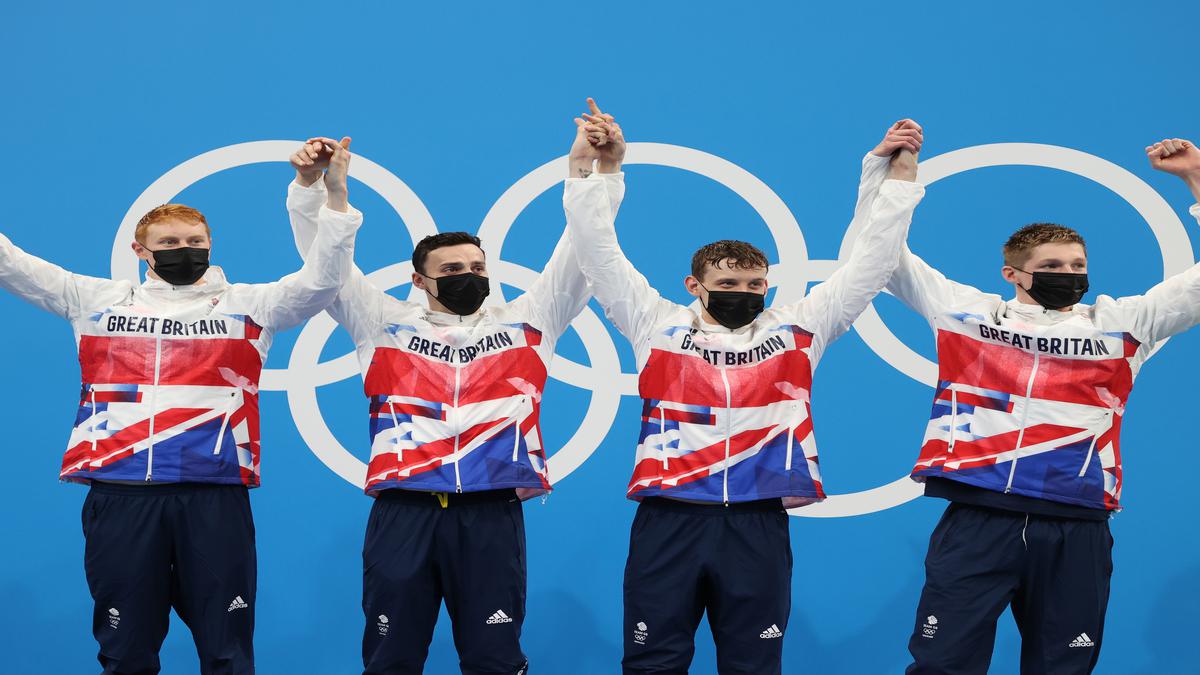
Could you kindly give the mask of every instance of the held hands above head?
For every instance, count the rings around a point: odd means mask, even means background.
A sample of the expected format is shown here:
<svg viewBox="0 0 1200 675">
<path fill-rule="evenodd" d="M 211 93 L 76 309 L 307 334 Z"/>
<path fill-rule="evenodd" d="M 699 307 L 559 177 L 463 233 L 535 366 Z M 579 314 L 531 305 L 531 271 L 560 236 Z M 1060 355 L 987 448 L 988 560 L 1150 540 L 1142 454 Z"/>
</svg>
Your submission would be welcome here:
<svg viewBox="0 0 1200 675">
<path fill-rule="evenodd" d="M 1182 139 L 1166 139 L 1145 148 L 1146 153 L 1153 168 L 1179 177 L 1187 183 L 1196 199 L 1200 203 L 1200 150 L 1192 142 Z"/>
<path fill-rule="evenodd" d="M 298 150 L 290 156 L 289 161 L 297 172 L 297 182 L 306 187 L 310 186 L 324 174 L 325 184 L 328 191 L 327 205 L 330 209 L 342 212 L 348 212 L 348 195 L 347 182 L 348 168 L 351 156 L 349 150 L 351 138 L 345 137 L 338 141 L 323 137 L 315 137 L 310 139 Z"/>
<path fill-rule="evenodd" d="M 888 129 L 883 140 L 872 150 L 872 154 L 881 157 L 891 156 L 888 178 L 911 182 L 915 182 L 917 174 L 917 158 L 923 143 L 923 128 L 912 119 L 904 119 L 897 122 Z"/>
<path fill-rule="evenodd" d="M 587 99 L 590 112 L 574 119 L 577 129 L 576 136 L 569 155 L 569 177 L 585 178 L 592 173 L 594 161 L 600 173 L 618 173 L 625 155 L 626 145 L 620 125 L 616 123 L 613 116 L 602 112 L 592 97 Z"/>
</svg>

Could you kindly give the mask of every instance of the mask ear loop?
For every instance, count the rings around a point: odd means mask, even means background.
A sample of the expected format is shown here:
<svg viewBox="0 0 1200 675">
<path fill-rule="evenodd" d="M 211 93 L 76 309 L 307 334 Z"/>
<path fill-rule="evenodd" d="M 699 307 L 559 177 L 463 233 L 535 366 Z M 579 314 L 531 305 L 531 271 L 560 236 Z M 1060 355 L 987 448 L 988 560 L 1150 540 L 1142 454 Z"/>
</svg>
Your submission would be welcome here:
<svg viewBox="0 0 1200 675">
<path fill-rule="evenodd" d="M 1016 283 L 1017 287 L 1025 291 L 1028 295 L 1029 294 L 1033 284 L 1033 273 L 1011 265 L 1008 266 L 1016 270 L 1026 274 L 1030 275 L 1031 279 L 1031 286 L 1027 288 L 1021 285 L 1018 280 Z"/>
<path fill-rule="evenodd" d="M 704 299 L 697 296 L 700 301 L 703 309 L 710 311 Z M 704 289 L 707 294 L 712 294 L 710 290 L 697 280 L 697 283 L 699 287 Z"/>
<path fill-rule="evenodd" d="M 436 299 L 440 300 L 437 295 L 435 295 L 429 288 L 427 283 L 426 288 L 422 290 L 425 290 L 432 297 Z M 427 280 L 437 281 L 437 278 L 431 277 L 422 273 L 418 273 Z"/>
</svg>

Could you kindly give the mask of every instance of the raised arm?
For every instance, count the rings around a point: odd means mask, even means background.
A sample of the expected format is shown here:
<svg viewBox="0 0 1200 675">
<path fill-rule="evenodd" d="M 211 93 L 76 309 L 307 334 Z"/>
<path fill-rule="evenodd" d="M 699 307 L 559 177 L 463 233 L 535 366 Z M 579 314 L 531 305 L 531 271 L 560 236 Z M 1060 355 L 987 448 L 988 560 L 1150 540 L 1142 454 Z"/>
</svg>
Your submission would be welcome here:
<svg viewBox="0 0 1200 675">
<path fill-rule="evenodd" d="M 923 140 L 919 126 L 903 127 L 898 124 L 888 130 L 883 141 L 871 153 L 878 157 L 890 157 L 886 177 L 878 188 L 875 196 L 864 205 L 862 184 L 875 180 L 876 162 L 869 159 L 864 161 L 858 209 L 854 219 L 861 219 L 862 225 L 849 260 L 825 281 L 815 286 L 799 305 L 805 324 L 826 344 L 844 333 L 891 277 L 916 206 L 924 195 L 924 187 L 915 182 L 917 156 Z"/>
<path fill-rule="evenodd" d="M 348 149 L 350 138 L 332 144 L 328 171 L 325 178 L 326 190 L 325 205 L 318 207 L 316 232 L 300 270 L 273 283 L 246 286 L 244 292 L 253 294 L 254 318 L 264 325 L 280 330 L 292 327 L 320 312 L 333 302 L 350 273 L 353 262 L 353 246 L 355 234 L 362 221 L 362 215 L 348 204 L 347 178 L 350 156 Z"/>
<path fill-rule="evenodd" d="M 0 287 L 40 308 L 67 319 L 74 319 L 81 311 L 113 303 L 131 293 L 132 286 L 129 282 L 78 275 L 26 252 L 15 245 L 4 235 L 0 233 Z"/>
<path fill-rule="evenodd" d="M 671 307 L 625 257 L 617 241 L 614 225 L 617 202 L 610 195 L 610 189 L 623 196 L 623 174 L 618 173 L 624 154 L 623 133 L 612 119 L 596 121 L 601 113 L 594 107 L 589 119 L 576 118 L 576 137 L 569 156 L 568 176 L 564 189 L 564 207 L 578 265 L 610 320 L 635 346 L 648 337 L 658 316 Z M 613 174 L 609 176 L 593 173 L 596 161 L 600 171 Z M 602 150 L 609 143 L 612 147 Z"/>
<path fill-rule="evenodd" d="M 895 270 L 884 288 L 923 317 L 928 320 L 946 308 L 956 306 L 966 299 L 981 295 L 978 289 L 952 281 L 911 252 L 907 244 L 902 240 Z M 869 182 L 865 161 L 859 204 L 861 209 L 863 203 L 863 193 L 868 192 Z M 887 149 L 888 141 L 886 136 L 884 142 L 871 153 L 875 154 Z M 903 120 L 896 125 L 902 125 L 912 120 Z M 898 127 L 894 126 L 889 132 L 889 137 Z"/>
<path fill-rule="evenodd" d="M 327 199 L 327 190 L 324 178 L 332 153 L 332 139 L 318 137 L 310 139 L 289 159 L 296 170 L 296 179 L 288 186 L 287 209 L 297 249 L 302 259 L 306 258 L 317 233 L 319 212 Z M 334 301 L 326 308 L 332 318 L 348 330 L 356 344 L 375 334 L 381 328 L 385 293 L 369 281 L 357 265 L 352 263 L 348 277 Z"/>
<path fill-rule="evenodd" d="M 1135 337 L 1144 342 L 1156 342 L 1186 330 L 1200 322 L 1200 263 L 1159 283 L 1142 295 L 1118 299 L 1116 304 L 1119 308 L 1133 313 Z M 1164 140 L 1146 148 L 1147 156 L 1153 168 L 1178 177 L 1187 185 L 1197 203 L 1192 206 L 1190 212 L 1200 223 L 1200 150 L 1190 141 L 1176 138 Z"/>
<path fill-rule="evenodd" d="M 527 304 L 530 309 L 543 315 L 546 327 L 560 335 L 586 305 L 592 294 L 587 279 L 579 265 L 572 236 L 569 230 L 565 230 L 544 270 L 533 285 L 515 302 Z M 593 158 L 598 162 L 599 175 L 604 182 L 612 214 L 617 213 L 624 194 L 624 187 L 621 166 L 625 152 L 625 144 L 620 127 L 612 116 L 601 112 L 593 99 L 587 99 L 591 110 L 585 117 L 604 131 L 581 139 L 578 134 L 570 154 L 570 164 L 574 167 L 573 175 L 577 175 L 580 168 L 591 168 Z"/>
<path fill-rule="evenodd" d="M 906 118 L 895 123 L 887 131 L 883 140 L 870 152 L 865 155 L 862 161 L 860 181 L 851 227 L 857 229 L 863 227 L 882 183 L 889 177 L 892 156 L 901 148 L 908 149 L 917 154 L 923 141 L 923 129 L 916 121 Z"/>
</svg>

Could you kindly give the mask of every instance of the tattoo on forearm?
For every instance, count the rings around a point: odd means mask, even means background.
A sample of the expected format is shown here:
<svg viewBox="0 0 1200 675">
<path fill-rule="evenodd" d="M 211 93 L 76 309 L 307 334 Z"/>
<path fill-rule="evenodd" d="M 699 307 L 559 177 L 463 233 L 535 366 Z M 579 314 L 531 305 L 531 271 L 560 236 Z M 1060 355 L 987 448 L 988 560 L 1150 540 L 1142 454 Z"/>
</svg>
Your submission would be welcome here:
<svg viewBox="0 0 1200 675">
<path fill-rule="evenodd" d="M 580 177 L 585 179 L 592 175 L 593 171 L 587 168 L 579 168 Z"/>
</svg>

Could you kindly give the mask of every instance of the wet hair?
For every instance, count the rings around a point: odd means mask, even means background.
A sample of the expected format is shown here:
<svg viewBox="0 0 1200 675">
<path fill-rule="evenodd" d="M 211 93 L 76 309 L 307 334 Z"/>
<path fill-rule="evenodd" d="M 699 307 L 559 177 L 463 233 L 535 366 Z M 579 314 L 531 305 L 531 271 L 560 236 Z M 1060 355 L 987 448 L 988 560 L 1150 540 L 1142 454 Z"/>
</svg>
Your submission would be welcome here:
<svg viewBox="0 0 1200 675">
<path fill-rule="evenodd" d="M 720 265 L 722 261 L 729 260 L 729 268 L 747 270 L 759 268 L 767 269 L 768 263 L 765 254 L 758 248 L 748 243 L 736 240 L 721 240 L 706 245 L 697 250 L 692 257 L 691 269 L 692 275 L 698 279 L 703 280 L 703 275 L 709 266 L 716 267 Z"/>
</svg>

